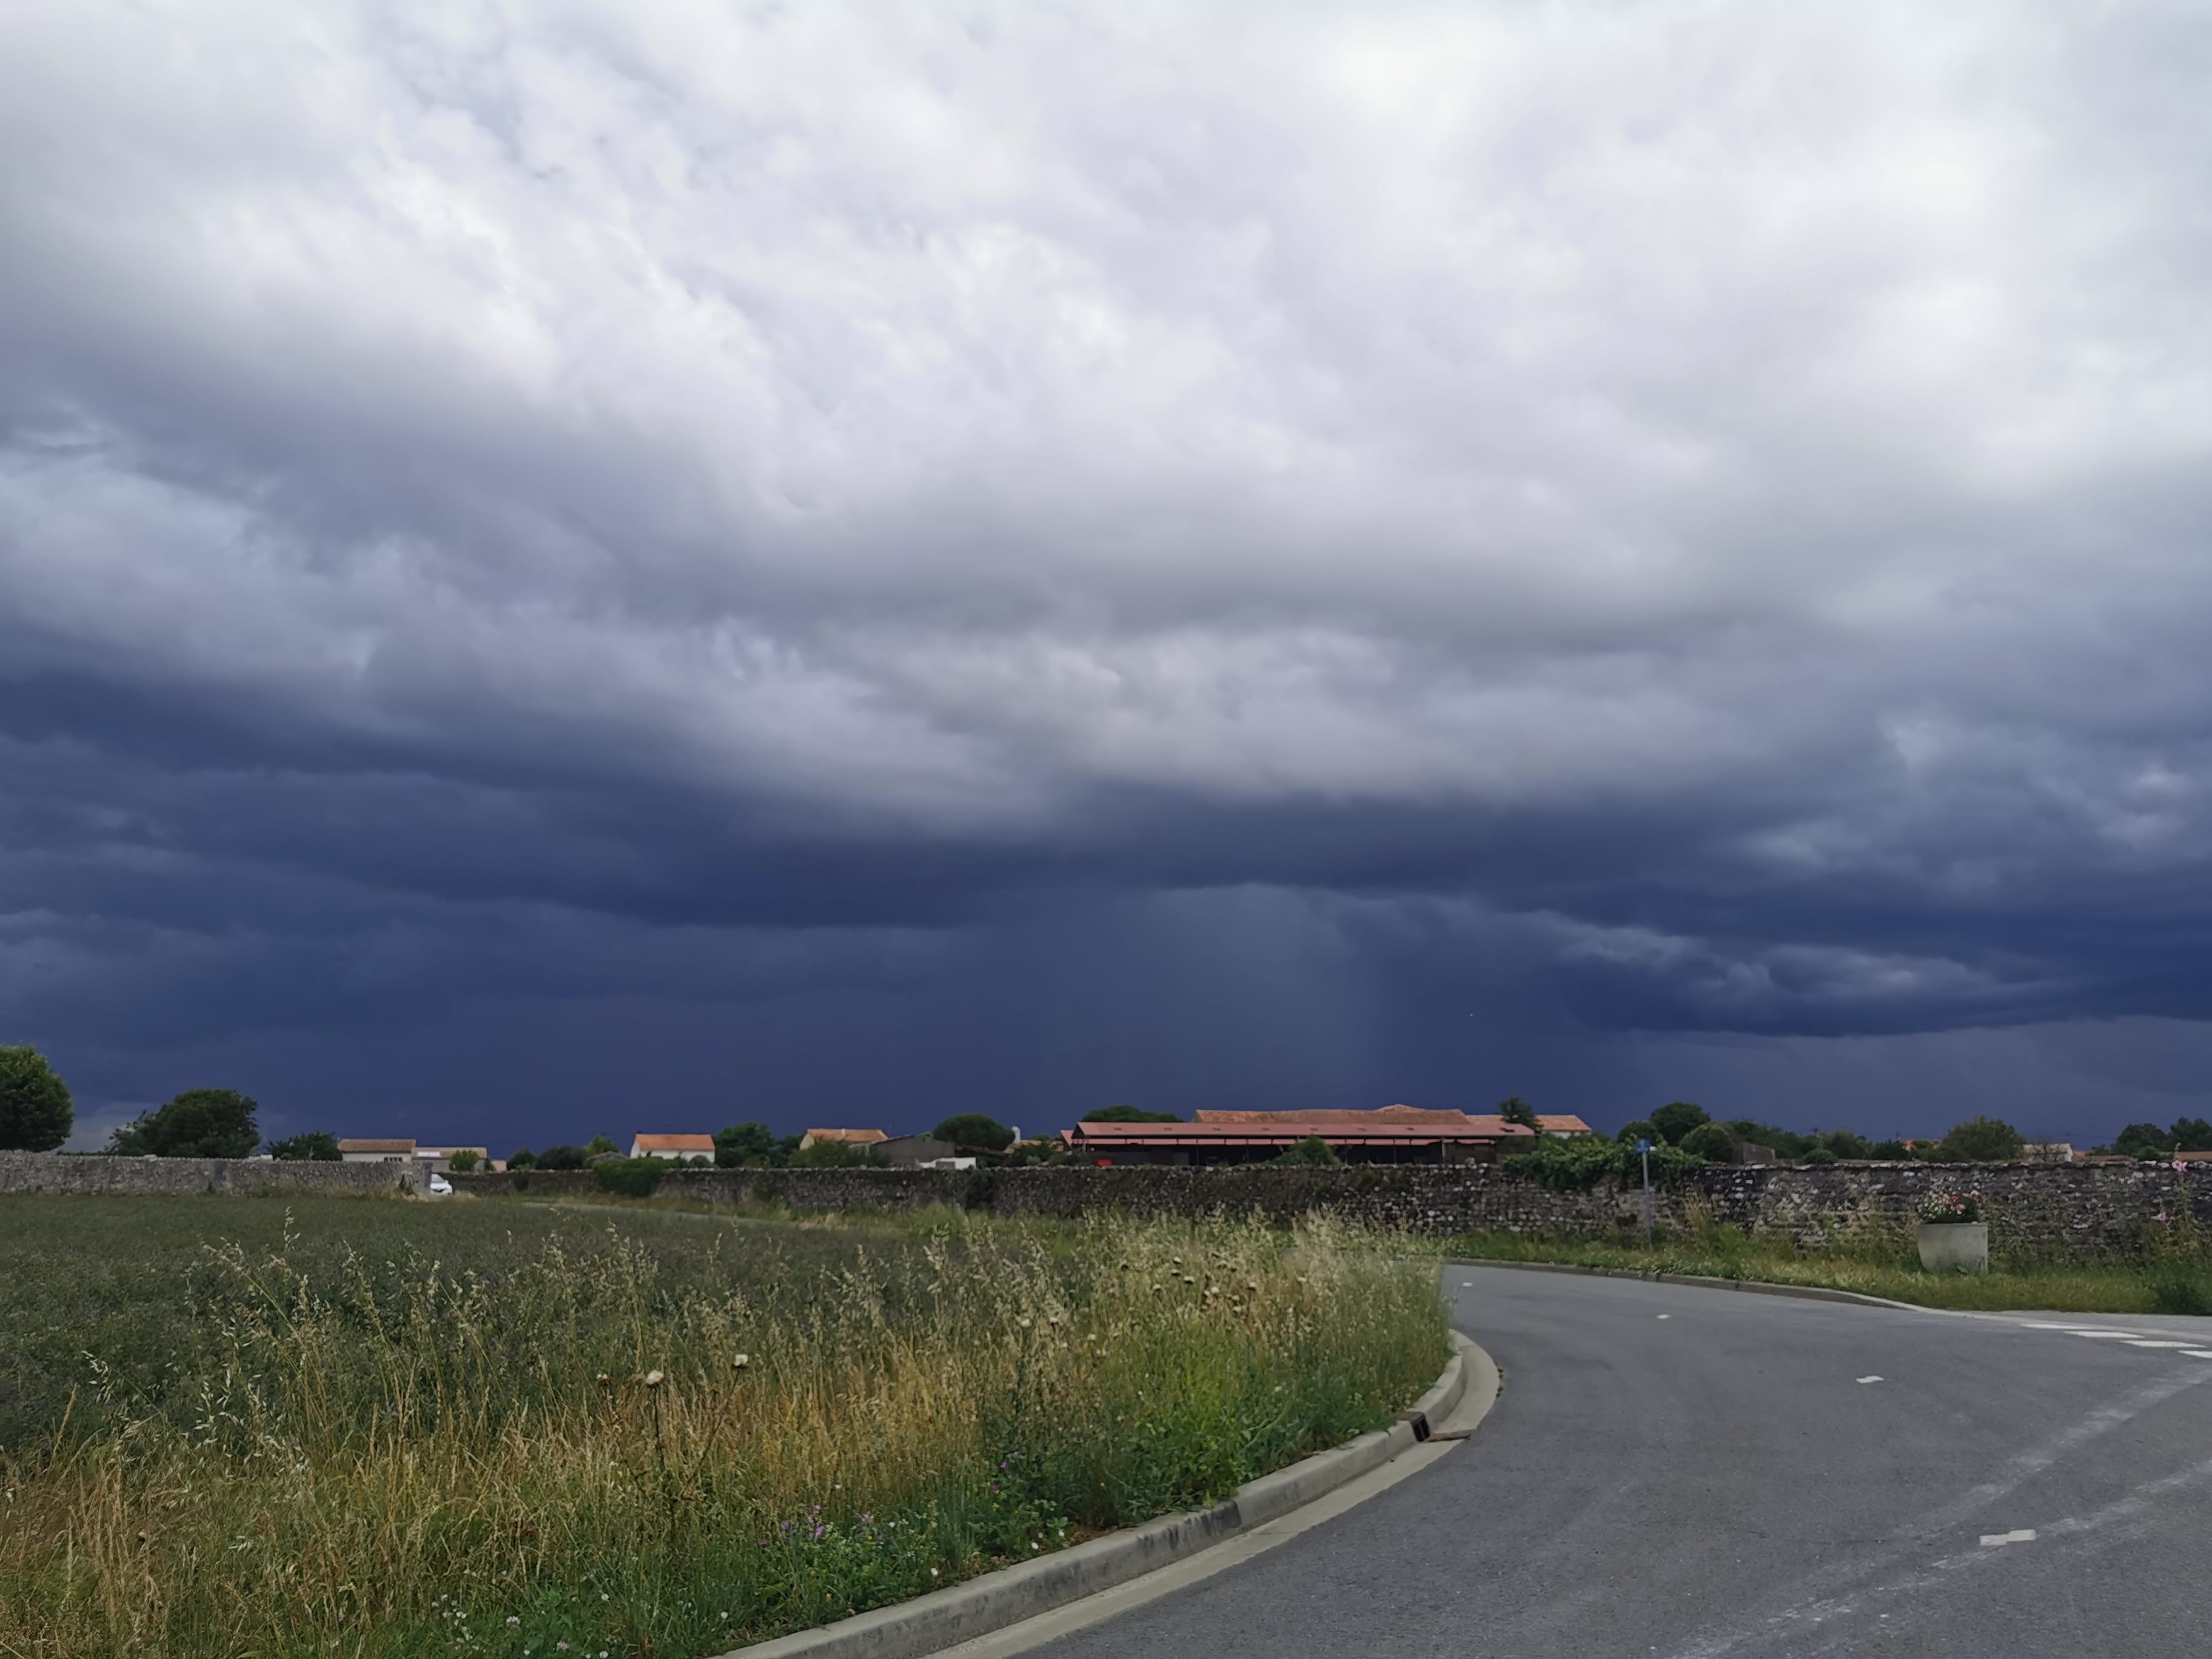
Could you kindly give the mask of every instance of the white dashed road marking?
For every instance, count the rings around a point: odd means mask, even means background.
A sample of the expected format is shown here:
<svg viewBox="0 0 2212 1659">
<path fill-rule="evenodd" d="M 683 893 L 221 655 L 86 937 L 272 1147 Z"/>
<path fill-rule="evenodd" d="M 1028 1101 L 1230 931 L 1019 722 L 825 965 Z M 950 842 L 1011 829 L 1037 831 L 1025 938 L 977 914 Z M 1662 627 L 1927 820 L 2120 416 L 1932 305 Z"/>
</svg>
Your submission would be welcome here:
<svg viewBox="0 0 2212 1659">
<path fill-rule="evenodd" d="M 2192 1346 L 2189 1342 L 2154 1339 L 2130 1339 L 2129 1345 L 2142 1348 L 2175 1350 L 2187 1350 Z"/>
<path fill-rule="evenodd" d="M 1660 1320 L 1666 1320 L 1671 1318 L 1671 1315 L 1668 1314 L 1660 1314 L 1655 1316 Z"/>
<path fill-rule="evenodd" d="M 1861 1384 L 1869 1384 L 1879 1383 L 1884 1381 L 1883 1377 L 1878 1375 L 1869 1375 L 1856 1378 L 1856 1382 Z"/>
<path fill-rule="evenodd" d="M 2212 1351 L 2197 1348 L 2186 1348 L 2180 1351 L 2185 1356 L 2207 1359 L 2212 1359 Z"/>
<path fill-rule="evenodd" d="M 1984 1547 L 1994 1547 L 2034 1540 L 2037 1535 L 2035 1528 L 2023 1528 L 2001 1534 L 1981 1534 L 1979 1541 Z"/>
</svg>

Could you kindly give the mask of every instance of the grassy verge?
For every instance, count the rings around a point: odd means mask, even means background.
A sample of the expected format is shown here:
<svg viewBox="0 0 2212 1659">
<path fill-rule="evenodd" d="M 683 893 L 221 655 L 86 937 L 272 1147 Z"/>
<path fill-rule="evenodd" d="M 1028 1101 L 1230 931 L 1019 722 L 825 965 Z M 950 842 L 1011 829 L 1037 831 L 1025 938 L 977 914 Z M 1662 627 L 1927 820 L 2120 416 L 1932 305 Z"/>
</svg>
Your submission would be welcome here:
<svg viewBox="0 0 2212 1659">
<path fill-rule="evenodd" d="M 1661 1239 L 1650 1248 L 1629 1241 L 1565 1241 L 1507 1233 L 1475 1234 L 1443 1242 L 1446 1254 L 1461 1259 L 1539 1261 L 1827 1287 L 1945 1309 L 2185 1314 L 2212 1314 L 2212 1265 L 2192 1254 L 2147 1261 L 2120 1259 L 2085 1264 L 1994 1259 L 1988 1274 L 1932 1273 L 1920 1268 L 1910 1243 L 1871 1241 L 1814 1253 L 1796 1250 L 1786 1243 L 1747 1240 L 1730 1228 L 1706 1228 L 1692 1236 Z"/>
<path fill-rule="evenodd" d="M 59 1316 L 81 1355 L 15 1360 L 16 1431 L 0 1468 L 0 1655 L 701 1655 L 903 1597 L 1100 1529 L 1216 1498 L 1259 1473 L 1382 1423 L 1433 1377 L 1448 1350 L 1432 1274 L 1330 1230 L 1109 1223 L 1004 1228 L 957 1215 L 871 1225 L 724 1224 L 636 1208 L 599 1216 L 524 1205 L 289 1206 L 231 1200 L 67 1200 L 0 1206 L 0 1284 L 8 1316 Z"/>
</svg>

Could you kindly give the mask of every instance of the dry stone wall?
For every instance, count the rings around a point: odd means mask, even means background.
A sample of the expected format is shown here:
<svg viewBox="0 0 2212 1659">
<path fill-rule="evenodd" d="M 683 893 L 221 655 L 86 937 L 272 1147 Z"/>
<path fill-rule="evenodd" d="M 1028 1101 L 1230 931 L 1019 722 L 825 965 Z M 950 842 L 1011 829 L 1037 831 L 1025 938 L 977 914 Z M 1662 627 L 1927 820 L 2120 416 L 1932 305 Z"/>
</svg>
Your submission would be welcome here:
<svg viewBox="0 0 2212 1659">
<path fill-rule="evenodd" d="M 51 1193 L 109 1195 L 205 1194 L 368 1195 L 418 1189 L 422 1177 L 411 1159 L 408 1164 L 240 1159 L 136 1158 L 46 1154 L 0 1152 L 0 1194 Z"/>
<path fill-rule="evenodd" d="M 1318 1168 L 1048 1167 L 1004 1170 L 671 1169 L 659 1191 L 718 1204 L 761 1200 L 813 1211 L 908 1210 L 939 1204 L 1010 1216 L 1073 1217 L 1118 1212 L 1136 1216 L 1260 1215 L 1275 1222 L 1311 1213 L 1438 1235 L 1498 1231 L 1583 1238 L 1636 1228 L 1641 1218 L 1641 1189 L 1608 1181 L 1586 1191 L 1557 1192 L 1496 1165 Z M 1922 1201 L 1933 1192 L 1978 1188 L 1990 1213 L 1992 1248 L 2005 1255 L 2064 1257 L 2131 1250 L 2186 1218 L 2212 1231 L 2212 1168 L 2184 1173 L 2157 1163 L 2079 1166 L 1876 1164 L 1706 1167 L 1656 1196 L 1658 1223 L 1670 1231 L 1711 1220 L 1818 1249 L 1861 1237 L 1907 1235 Z M 0 1154 L 0 1192 L 157 1193 L 381 1193 L 418 1179 L 413 1170 L 388 1165 Z M 531 1171 L 523 1189 L 534 1197 L 597 1194 L 597 1176 L 587 1171 Z M 519 1183 L 506 1173 L 452 1176 L 457 1188 L 483 1194 L 513 1194 Z"/>
</svg>

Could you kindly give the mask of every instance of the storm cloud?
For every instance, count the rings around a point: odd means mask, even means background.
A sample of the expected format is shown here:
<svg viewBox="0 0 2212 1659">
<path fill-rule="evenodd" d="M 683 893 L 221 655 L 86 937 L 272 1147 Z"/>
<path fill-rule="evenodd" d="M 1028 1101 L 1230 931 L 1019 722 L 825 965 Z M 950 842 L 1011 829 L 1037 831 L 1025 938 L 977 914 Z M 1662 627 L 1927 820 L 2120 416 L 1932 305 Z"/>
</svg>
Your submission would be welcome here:
<svg viewBox="0 0 2212 1659">
<path fill-rule="evenodd" d="M 1717 1109 L 1924 1131 L 1979 1109 L 2079 1136 L 2202 1106 L 2211 952 L 2212 118 L 2212 36 L 2186 6 L 1104 7 L 78 4 L 0 18 L 0 1036 L 49 1048 L 97 1118 L 205 1081 L 252 1088 L 281 1124 L 522 1139 L 756 1115 L 918 1124 L 970 1104 L 1043 1128 L 1098 1103 L 1478 1103 L 1513 1090 L 1608 1122 L 1697 1091 Z"/>
</svg>

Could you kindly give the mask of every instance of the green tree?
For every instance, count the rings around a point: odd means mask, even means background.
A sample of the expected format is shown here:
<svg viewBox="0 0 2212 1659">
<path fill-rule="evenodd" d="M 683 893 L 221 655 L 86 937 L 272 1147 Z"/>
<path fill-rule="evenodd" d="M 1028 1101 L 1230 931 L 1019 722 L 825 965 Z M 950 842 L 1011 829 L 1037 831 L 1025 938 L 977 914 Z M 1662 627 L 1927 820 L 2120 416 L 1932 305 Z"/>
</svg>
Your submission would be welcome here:
<svg viewBox="0 0 2212 1659">
<path fill-rule="evenodd" d="M 1668 1103 L 1653 1113 L 1650 1121 L 1668 1144 L 1680 1146 L 1692 1129 L 1709 1121 L 1709 1115 L 1704 1109 L 1693 1103 L 1678 1101 Z"/>
<path fill-rule="evenodd" d="M 769 1125 L 757 1121 L 747 1121 L 726 1127 L 714 1133 L 716 1166 L 727 1168 L 766 1165 L 770 1162 L 776 1139 Z"/>
<path fill-rule="evenodd" d="M 1541 1127 L 1536 1111 L 1531 1105 L 1516 1096 L 1510 1096 L 1498 1104 L 1498 1115 L 1509 1123 L 1522 1126 L 1534 1132 L 1540 1132 Z"/>
<path fill-rule="evenodd" d="M 1638 1119 L 1625 1123 L 1616 1137 L 1617 1140 L 1632 1146 L 1639 1139 L 1660 1142 L 1664 1141 L 1655 1125 L 1648 1120 Z"/>
<path fill-rule="evenodd" d="M 2019 1158 L 2025 1141 L 2019 1131 L 2004 1121 L 1982 1115 L 1955 1126 L 1945 1134 L 1937 1150 L 1938 1158 L 1947 1162 L 2008 1162 Z"/>
<path fill-rule="evenodd" d="M 479 1161 L 479 1154 L 472 1149 L 462 1148 L 454 1152 L 449 1160 L 449 1166 L 453 1172 L 468 1173 L 475 1170 Z"/>
<path fill-rule="evenodd" d="M 1810 1166 L 1832 1165 L 1839 1162 L 1837 1154 L 1826 1146 L 1816 1146 L 1805 1154 L 1802 1162 Z"/>
<path fill-rule="evenodd" d="M 1692 1128 L 1680 1142 L 1682 1151 L 1705 1158 L 1711 1163 L 1727 1164 L 1735 1162 L 1735 1137 L 1727 1125 L 1708 1121 Z"/>
<path fill-rule="evenodd" d="M 72 1096 L 64 1082 L 35 1047 L 25 1046 L 0 1047 L 0 1150 L 50 1152 L 65 1143 L 73 1129 L 74 1118 Z"/>
<path fill-rule="evenodd" d="M 2154 1123 L 2142 1122 L 2126 1125 L 2113 1142 L 2113 1150 L 2118 1153 L 2140 1156 L 2165 1153 L 2172 1149 L 2172 1139 Z"/>
<path fill-rule="evenodd" d="M 1911 1157 L 1911 1150 L 1901 1140 L 1895 1139 L 1886 1139 L 1875 1143 L 1869 1151 L 1869 1157 L 1877 1159 L 1897 1161 L 1909 1160 Z"/>
<path fill-rule="evenodd" d="M 572 1145 L 557 1145 L 550 1147 L 536 1159 L 535 1167 L 548 1170 L 574 1170 L 584 1169 L 587 1161 L 585 1150 Z"/>
<path fill-rule="evenodd" d="M 1340 1161 L 1328 1143 L 1319 1135 L 1307 1137 L 1290 1146 L 1270 1162 L 1278 1166 L 1304 1166 L 1312 1167 L 1337 1165 Z"/>
<path fill-rule="evenodd" d="M 2170 1132 L 2173 1150 L 2182 1152 L 2197 1152 L 2212 1151 L 2212 1122 L 2202 1118 L 2183 1118 L 2177 1121 Z"/>
<path fill-rule="evenodd" d="M 1085 1113 L 1082 1121 L 1088 1122 L 1144 1123 L 1180 1122 L 1183 1121 L 1175 1113 L 1150 1111 L 1126 1104 L 1117 1104 Z"/>
<path fill-rule="evenodd" d="M 1012 1130 L 980 1112 L 956 1115 L 940 1122 L 933 1132 L 933 1136 L 959 1149 L 1000 1152 L 1012 1143 L 1014 1137 Z"/>
<path fill-rule="evenodd" d="M 794 1149 L 788 1157 L 788 1167 L 804 1169 L 881 1167 L 887 1165 L 888 1158 L 877 1146 L 833 1140 L 817 1140 L 809 1146 Z"/>
<path fill-rule="evenodd" d="M 260 1138 L 256 1121 L 257 1102 L 239 1091 L 228 1089 L 198 1089 L 184 1091 L 153 1112 L 143 1114 L 112 1133 L 110 1150 L 121 1155 L 191 1158 L 243 1158 L 251 1156 Z"/>
<path fill-rule="evenodd" d="M 519 1148 L 510 1155 L 507 1164 L 510 1171 L 526 1170 L 536 1167 L 538 1160 L 537 1156 L 530 1148 Z"/>
<path fill-rule="evenodd" d="M 617 1144 L 611 1137 L 601 1134 L 593 1136 L 583 1150 L 586 1159 L 616 1154 L 620 1151 Z"/>
<path fill-rule="evenodd" d="M 342 1161 L 336 1137 L 325 1132 L 307 1132 L 271 1143 L 270 1149 L 272 1158 L 280 1161 Z M 457 1157 L 453 1167 L 461 1167 Z"/>
<path fill-rule="evenodd" d="M 1865 1137 L 1848 1129 L 1837 1129 L 1820 1137 L 1820 1145 L 1832 1152 L 1839 1159 L 1865 1159 L 1873 1156 L 1871 1144 Z"/>
</svg>

